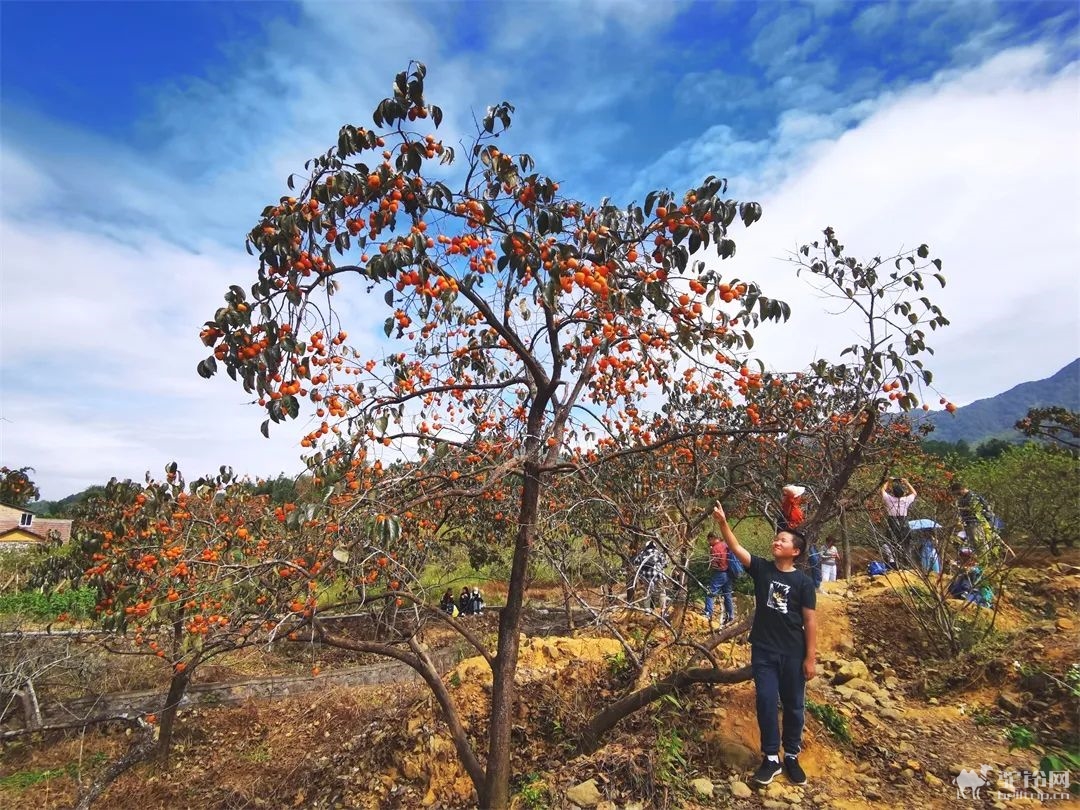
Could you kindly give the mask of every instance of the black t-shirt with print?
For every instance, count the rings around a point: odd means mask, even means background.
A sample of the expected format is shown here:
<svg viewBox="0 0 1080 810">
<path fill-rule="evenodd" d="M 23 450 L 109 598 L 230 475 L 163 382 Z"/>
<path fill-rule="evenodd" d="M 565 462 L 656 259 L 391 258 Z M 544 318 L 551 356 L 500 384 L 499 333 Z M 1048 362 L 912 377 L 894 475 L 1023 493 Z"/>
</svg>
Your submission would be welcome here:
<svg viewBox="0 0 1080 810">
<path fill-rule="evenodd" d="M 748 572 L 755 585 L 756 608 L 750 638 L 751 643 L 784 655 L 804 657 L 806 649 L 805 632 L 802 613 L 803 608 L 816 609 L 816 590 L 810 577 L 800 570 L 779 571 L 774 563 L 752 554 Z"/>
</svg>

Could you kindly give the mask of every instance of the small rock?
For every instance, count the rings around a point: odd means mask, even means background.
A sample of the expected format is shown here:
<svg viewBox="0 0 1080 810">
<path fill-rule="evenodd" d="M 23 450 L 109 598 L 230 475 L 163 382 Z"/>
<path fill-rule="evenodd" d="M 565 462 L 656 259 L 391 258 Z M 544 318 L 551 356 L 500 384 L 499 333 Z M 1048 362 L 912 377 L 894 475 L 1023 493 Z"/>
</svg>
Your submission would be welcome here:
<svg viewBox="0 0 1080 810">
<path fill-rule="evenodd" d="M 1061 617 L 1056 620 L 1055 625 L 1057 630 L 1064 632 L 1071 631 L 1075 628 L 1075 624 L 1070 618 Z"/>
<path fill-rule="evenodd" d="M 784 793 L 784 787 L 779 783 L 774 781 L 765 787 L 763 794 L 768 797 L 773 798 L 782 798 Z"/>
<path fill-rule="evenodd" d="M 714 793 L 714 786 L 711 780 L 704 778 L 695 778 L 690 784 L 695 793 L 701 796 L 708 797 L 712 797 Z"/>
<path fill-rule="evenodd" d="M 876 691 L 876 687 L 866 679 L 862 677 L 853 677 L 842 683 L 849 689 L 862 692 L 872 694 Z M 836 677 L 841 677 L 839 672 Z"/>
<path fill-rule="evenodd" d="M 875 708 L 877 704 L 876 700 L 873 695 L 858 691 L 854 691 L 851 697 L 851 701 L 865 708 Z"/>
<path fill-rule="evenodd" d="M 618 806 L 613 802 L 608 800 L 603 800 L 596 806 L 596 810 L 618 810 Z"/>
<path fill-rule="evenodd" d="M 905 763 L 907 767 L 914 771 L 920 771 L 922 768 L 921 764 L 917 760 L 913 759 L 909 759 Z"/>
<path fill-rule="evenodd" d="M 787 810 L 788 806 L 785 802 L 772 799 L 767 799 L 762 802 L 764 808 L 769 808 L 769 810 Z"/>
<path fill-rule="evenodd" d="M 753 792 L 747 784 L 741 781 L 736 781 L 731 784 L 730 789 L 733 796 L 737 798 L 748 798 L 752 796 Z"/>
<path fill-rule="evenodd" d="M 925 772 L 923 776 L 924 782 L 928 785 L 935 788 L 939 788 L 943 786 L 944 782 L 933 774 Z"/>
<path fill-rule="evenodd" d="M 954 764 L 949 766 L 948 771 L 949 775 L 954 776 L 958 776 L 967 766 Z"/>
<path fill-rule="evenodd" d="M 870 679 L 870 673 L 866 665 L 863 661 L 856 659 L 857 660 L 844 662 L 833 677 L 833 684 L 838 685 L 845 684 L 853 679 L 860 678 L 866 680 Z"/>
<path fill-rule="evenodd" d="M 880 720 L 871 713 L 867 712 L 860 712 L 859 719 L 871 727 L 877 729 L 882 727 L 882 721 Z"/>
<path fill-rule="evenodd" d="M 910 768 L 904 768 L 901 773 L 905 778 L 909 779 L 913 779 L 915 775 L 915 771 Z"/>
<path fill-rule="evenodd" d="M 730 738 L 721 738 L 717 745 L 717 758 L 721 764 L 739 771 L 747 770 L 758 764 L 759 758 L 758 754 L 740 742 Z"/>
<path fill-rule="evenodd" d="M 878 791 L 871 788 L 867 788 L 864 792 L 864 797 L 871 801 L 878 801 L 882 799 L 882 794 Z"/>
<path fill-rule="evenodd" d="M 1019 715 L 1023 709 L 1021 697 L 1005 692 L 1001 692 L 997 699 L 997 705 L 1004 711 L 1012 715 Z"/>
<path fill-rule="evenodd" d="M 1014 793 L 1016 789 L 1014 785 L 1007 781 L 1003 780 L 997 780 L 995 784 L 996 790 L 1003 793 Z"/>
<path fill-rule="evenodd" d="M 603 795 L 599 792 L 595 779 L 590 779 L 567 790 L 566 797 L 569 801 L 582 808 L 591 808 L 596 807 L 603 799 Z"/>
<path fill-rule="evenodd" d="M 935 706 L 939 705 L 939 701 L 936 697 L 932 697 L 927 700 L 929 705 L 933 705 Z"/>
<path fill-rule="evenodd" d="M 879 712 L 880 717 L 884 720 L 892 722 L 900 722 L 903 718 L 902 713 L 894 708 L 886 707 Z"/>
</svg>

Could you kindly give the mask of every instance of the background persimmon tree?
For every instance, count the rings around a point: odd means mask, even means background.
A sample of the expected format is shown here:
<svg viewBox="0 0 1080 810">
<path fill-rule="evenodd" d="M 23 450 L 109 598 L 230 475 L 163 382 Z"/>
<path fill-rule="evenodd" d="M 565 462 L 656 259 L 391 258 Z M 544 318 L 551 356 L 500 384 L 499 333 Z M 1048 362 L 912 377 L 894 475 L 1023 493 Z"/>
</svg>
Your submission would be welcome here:
<svg viewBox="0 0 1080 810">
<path fill-rule="evenodd" d="M 463 733 L 455 734 L 458 751 L 485 807 L 508 804 L 510 733 L 523 589 L 542 493 L 553 475 L 577 466 L 589 452 L 603 453 L 597 438 L 603 415 L 695 383 L 705 394 L 739 371 L 725 361 L 748 345 L 747 331 L 762 320 L 784 320 L 789 310 L 750 282 L 724 278 L 716 266 L 691 259 L 704 251 L 728 259 L 736 249 L 728 231 L 737 219 L 750 226 L 761 214 L 759 205 L 725 200 L 726 182 L 714 177 L 680 195 L 661 190 L 647 194 L 643 205 L 586 204 L 570 198 L 524 154 L 509 154 L 495 145 L 510 126 L 514 108 L 505 102 L 488 109 L 459 169 L 449 168 L 456 152 L 436 136 L 443 112 L 424 98 L 424 66 L 415 63 L 395 78 L 394 91 L 373 113 L 374 128 L 344 126 L 335 147 L 309 162 L 294 196 L 267 207 L 247 241 L 260 266 L 249 290 L 234 285 L 201 334 L 212 353 L 198 368 L 207 377 L 220 366 L 255 396 L 270 423 L 299 416 L 303 400 L 314 413 L 313 429 L 302 441 L 320 478 L 340 496 L 352 497 L 344 511 L 400 527 L 399 546 L 422 542 L 401 519 L 424 504 L 471 498 L 511 480 L 516 488 L 507 503 L 512 549 L 509 590 L 491 663 L 494 677 L 486 762 L 482 764 Z M 341 320 L 345 290 L 359 294 L 361 330 L 380 299 L 387 308 L 383 334 L 400 348 L 363 352 L 350 339 Z M 385 472 L 399 459 L 408 460 L 409 485 L 388 487 Z M 645 433 L 662 417 L 641 408 L 628 429 Z M 454 709 L 417 657 L 412 657 L 451 719 Z M 451 471 L 441 462 L 452 453 L 463 463 Z M 353 564 L 347 542 L 338 554 Z"/>
<path fill-rule="evenodd" d="M 13 469 L 3 465 L 0 469 L 0 503 L 15 507 L 23 507 L 36 500 L 40 497 L 40 491 L 29 475 L 35 471 L 30 467 L 25 467 Z"/>
<path fill-rule="evenodd" d="M 86 567 L 80 580 L 98 592 L 97 617 L 102 627 L 115 633 L 103 643 L 113 654 L 157 657 L 168 674 L 168 691 L 161 708 L 157 756 L 161 762 L 168 758 L 175 715 L 197 668 L 217 656 L 278 635 L 284 638 L 311 617 L 319 598 L 333 584 L 319 578 L 323 545 L 332 548 L 336 540 L 327 536 L 324 524 L 304 520 L 295 503 L 272 506 L 266 496 L 255 495 L 250 485 L 236 480 L 228 468 L 187 485 L 176 464 L 170 464 L 162 481 L 149 479 L 145 486 L 113 481 L 93 500 L 92 516 L 80 524 L 77 539 Z"/>
</svg>

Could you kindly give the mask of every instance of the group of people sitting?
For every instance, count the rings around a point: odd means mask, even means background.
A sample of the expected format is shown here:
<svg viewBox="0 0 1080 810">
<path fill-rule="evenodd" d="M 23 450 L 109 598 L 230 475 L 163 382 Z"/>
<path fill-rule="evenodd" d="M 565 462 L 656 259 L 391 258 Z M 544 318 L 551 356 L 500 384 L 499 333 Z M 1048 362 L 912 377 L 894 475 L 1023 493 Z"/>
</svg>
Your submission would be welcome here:
<svg viewBox="0 0 1080 810">
<path fill-rule="evenodd" d="M 475 615 L 481 614 L 484 606 L 484 600 L 479 588 L 474 586 L 471 590 L 465 585 L 456 601 L 450 588 L 445 591 L 440 602 L 440 608 L 447 614 L 452 616 Z"/>
</svg>

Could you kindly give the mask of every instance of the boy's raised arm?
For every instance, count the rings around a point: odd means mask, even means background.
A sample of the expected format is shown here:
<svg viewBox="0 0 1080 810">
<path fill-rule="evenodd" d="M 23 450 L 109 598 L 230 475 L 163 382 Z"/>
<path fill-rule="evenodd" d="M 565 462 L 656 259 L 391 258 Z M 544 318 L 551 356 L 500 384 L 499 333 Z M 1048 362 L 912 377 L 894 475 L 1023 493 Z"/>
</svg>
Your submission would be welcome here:
<svg viewBox="0 0 1080 810">
<path fill-rule="evenodd" d="M 722 536 L 731 551 L 745 568 L 750 565 L 751 555 L 749 551 L 742 547 L 727 521 L 726 514 L 721 504 L 717 501 L 713 511 L 713 515 L 719 527 Z"/>
</svg>

